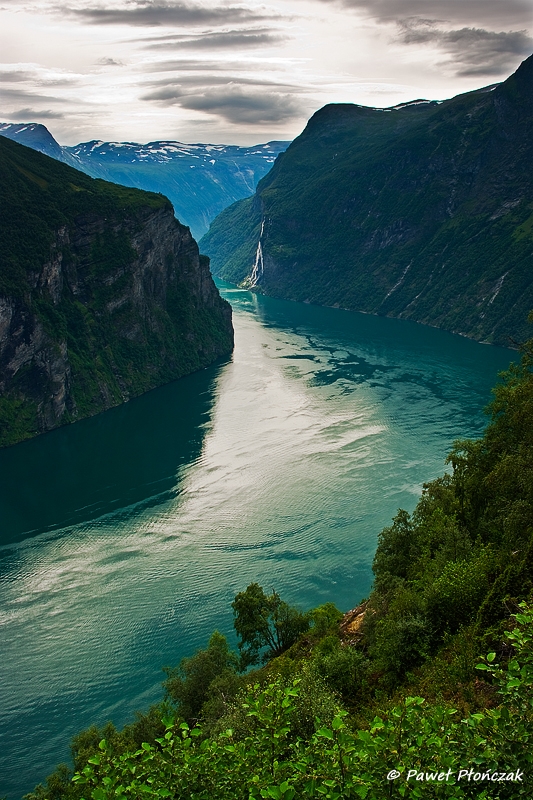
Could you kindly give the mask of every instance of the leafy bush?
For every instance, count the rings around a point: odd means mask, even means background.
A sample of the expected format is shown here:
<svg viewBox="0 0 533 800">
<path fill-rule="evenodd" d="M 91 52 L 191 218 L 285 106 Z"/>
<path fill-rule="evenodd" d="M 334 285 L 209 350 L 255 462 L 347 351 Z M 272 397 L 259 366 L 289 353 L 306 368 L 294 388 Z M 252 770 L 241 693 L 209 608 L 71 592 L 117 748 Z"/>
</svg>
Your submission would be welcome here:
<svg viewBox="0 0 533 800">
<path fill-rule="evenodd" d="M 217 706 L 224 692 L 232 699 L 235 695 L 239 686 L 237 675 L 238 658 L 230 649 L 226 638 L 216 630 L 211 636 L 206 649 L 197 651 L 193 656 L 182 659 L 178 667 L 174 668 L 167 667 L 163 669 L 168 676 L 163 685 L 167 695 L 177 706 L 180 715 L 188 721 L 197 720 L 201 715 L 204 705 L 208 704 L 208 712 L 213 715 L 213 706 Z"/>
<path fill-rule="evenodd" d="M 368 671 L 368 660 L 361 651 L 340 641 L 338 636 L 331 635 L 322 639 L 313 652 L 310 664 L 312 669 L 322 678 L 328 687 L 346 699 L 355 697 L 361 690 L 365 684 Z"/>
<path fill-rule="evenodd" d="M 237 594 L 232 605 L 234 616 L 234 626 L 239 638 L 238 644 L 241 655 L 241 668 L 245 669 L 249 666 L 263 662 L 281 654 L 297 641 L 300 635 L 309 629 L 309 617 L 288 605 L 274 590 L 270 595 L 266 595 L 262 587 L 252 582 L 245 591 Z"/>
<path fill-rule="evenodd" d="M 474 619 L 481 603 L 489 589 L 489 578 L 491 567 L 491 555 L 489 550 L 483 548 L 474 560 L 450 561 L 446 563 L 437 580 L 429 587 L 427 601 L 428 611 L 436 626 L 454 633 L 461 627 Z"/>
<path fill-rule="evenodd" d="M 431 653 L 432 629 L 428 618 L 419 612 L 407 612 L 399 614 L 388 614 L 378 621 L 375 631 L 375 637 L 370 652 L 377 665 L 385 674 L 384 684 L 393 685 L 399 682 L 407 672 L 421 664 Z"/>
<path fill-rule="evenodd" d="M 311 633 L 316 637 L 321 638 L 338 630 L 338 626 L 343 617 L 343 613 L 331 601 L 315 608 L 310 611 L 308 616 L 311 626 Z"/>
<path fill-rule="evenodd" d="M 494 680 L 501 701 L 497 707 L 459 719 L 454 708 L 428 705 L 422 697 L 407 697 L 401 705 L 394 706 L 385 716 L 376 716 L 367 730 L 352 731 L 346 724 L 346 712 L 340 710 L 327 725 L 319 726 L 307 741 L 293 734 L 291 720 L 301 684 L 297 681 L 287 687 L 277 682 L 262 688 L 256 684 L 241 705 L 251 724 L 247 736 L 238 739 L 230 729 L 213 738 L 203 738 L 202 729 L 166 719 L 166 731 L 154 747 L 146 742 L 137 750 L 117 755 L 108 741 L 101 741 L 98 752 L 73 779 L 92 800 L 119 800 L 170 797 L 180 800 L 242 800 L 312 798 L 381 800 L 386 797 L 432 798 L 437 797 L 517 800 L 530 797 L 533 786 L 530 774 L 533 758 L 529 744 L 533 735 L 533 607 L 523 604 L 514 619 L 516 625 L 506 637 L 514 652 L 507 665 L 499 665 L 493 652 L 477 667 Z M 464 769 L 480 776 L 477 780 L 459 779 L 459 770 Z M 502 772 L 514 780 L 494 781 Z M 396 770 L 394 783 L 386 778 L 390 770 Z"/>
</svg>

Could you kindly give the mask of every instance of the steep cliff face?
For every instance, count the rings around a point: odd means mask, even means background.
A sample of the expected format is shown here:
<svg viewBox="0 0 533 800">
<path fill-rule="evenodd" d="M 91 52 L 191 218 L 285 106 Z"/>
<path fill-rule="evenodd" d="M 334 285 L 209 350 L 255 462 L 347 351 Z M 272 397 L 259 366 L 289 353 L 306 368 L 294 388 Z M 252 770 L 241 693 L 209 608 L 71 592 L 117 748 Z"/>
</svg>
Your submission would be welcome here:
<svg viewBox="0 0 533 800">
<path fill-rule="evenodd" d="M 420 101 L 385 110 L 348 105 L 329 105 L 316 113 L 301 136 L 278 158 L 271 172 L 260 183 L 254 198 L 240 202 L 221 213 L 201 242 L 202 250 L 210 255 L 214 273 L 274 296 L 415 320 L 485 341 L 505 345 L 528 337 L 527 314 L 533 306 L 533 277 L 531 269 L 533 241 L 533 56 L 502 84 L 472 92 L 441 103 Z"/>
<path fill-rule="evenodd" d="M 88 178 L 29 149 L 4 140 L 0 145 L 0 166 L 2 170 L 2 247 L 0 265 L 0 445 L 7 445 L 109 408 L 157 386 L 201 368 L 232 351 L 233 341 L 230 306 L 222 300 L 211 278 L 208 259 L 201 256 L 189 230 L 176 220 L 167 199 L 135 190 L 125 190 Z"/>
</svg>

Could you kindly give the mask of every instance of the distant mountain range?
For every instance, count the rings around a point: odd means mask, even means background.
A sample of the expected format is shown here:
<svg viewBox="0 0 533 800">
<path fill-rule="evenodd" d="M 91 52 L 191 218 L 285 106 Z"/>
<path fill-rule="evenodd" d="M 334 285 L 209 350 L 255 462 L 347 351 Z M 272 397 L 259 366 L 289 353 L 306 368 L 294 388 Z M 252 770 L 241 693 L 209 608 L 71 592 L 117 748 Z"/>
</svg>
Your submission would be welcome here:
<svg viewBox="0 0 533 800">
<path fill-rule="evenodd" d="M 348 104 L 328 105 L 318 111 L 258 186 L 255 196 L 238 202 L 221 213 L 199 245 L 210 257 L 213 272 L 229 281 L 246 285 L 272 296 L 415 320 L 484 341 L 508 346 L 532 335 L 526 319 L 533 303 L 533 60 L 530 56 L 507 81 L 440 102 L 418 101 L 383 110 Z"/>
<path fill-rule="evenodd" d="M 275 141 L 248 147 L 229 145 L 189 144 L 173 141 L 159 141 L 143 144 L 128 142 L 105 142 L 95 140 L 70 147 L 60 146 L 45 126 L 36 123 L 22 124 L 0 123 L 0 134 L 76 168 L 91 176 L 128 186 L 162 193 L 171 200 L 177 217 L 184 224 L 189 226 L 194 237 L 198 239 L 206 232 L 211 221 L 227 206 L 252 194 L 259 180 L 267 174 L 279 153 L 283 152 L 290 143 L 285 141 Z"/>
</svg>

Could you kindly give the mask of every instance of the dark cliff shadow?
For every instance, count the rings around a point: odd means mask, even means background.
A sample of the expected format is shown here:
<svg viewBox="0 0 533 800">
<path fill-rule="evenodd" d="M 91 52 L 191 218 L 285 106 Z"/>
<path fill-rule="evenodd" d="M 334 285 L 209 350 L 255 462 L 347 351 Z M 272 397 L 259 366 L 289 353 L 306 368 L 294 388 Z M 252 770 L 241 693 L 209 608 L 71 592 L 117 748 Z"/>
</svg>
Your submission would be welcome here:
<svg viewBox="0 0 533 800">
<path fill-rule="evenodd" d="M 144 506 L 162 503 L 180 489 L 180 472 L 200 456 L 216 398 L 217 377 L 225 362 L 220 363 L 151 391 L 121 406 L 0 451 L 0 546 L 12 544 L 46 531 L 84 522 L 127 507 Z"/>
</svg>

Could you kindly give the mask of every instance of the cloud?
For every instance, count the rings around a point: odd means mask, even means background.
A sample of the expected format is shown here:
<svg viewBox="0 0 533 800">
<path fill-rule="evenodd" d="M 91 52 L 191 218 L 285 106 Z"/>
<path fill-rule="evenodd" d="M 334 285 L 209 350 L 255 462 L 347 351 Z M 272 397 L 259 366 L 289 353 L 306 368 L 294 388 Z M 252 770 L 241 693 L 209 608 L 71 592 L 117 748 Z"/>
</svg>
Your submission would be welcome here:
<svg viewBox="0 0 533 800">
<path fill-rule="evenodd" d="M 499 75 L 516 65 L 516 56 L 528 56 L 533 50 L 533 39 L 524 31 L 495 32 L 479 28 L 463 28 L 456 30 L 444 30 L 438 27 L 430 20 L 413 19 L 400 22 L 398 40 L 406 44 L 435 44 L 451 58 L 445 63 L 453 66 L 454 71 L 458 76 Z"/>
<path fill-rule="evenodd" d="M 58 97 L 43 94 L 34 91 L 22 89 L 15 89 L 0 87 L 0 98 L 4 101 L 19 104 L 23 104 L 31 101 L 39 103 L 40 101 L 53 102 L 61 102 Z"/>
<path fill-rule="evenodd" d="M 228 63 L 217 60 L 187 58 L 185 59 L 176 59 L 153 62 L 143 66 L 145 72 L 167 72 L 176 71 L 180 73 L 192 71 L 199 71 L 210 74 L 220 72 L 228 72 Z"/>
<path fill-rule="evenodd" d="M 529 0 L 387 0 L 340 0 L 341 5 L 365 12 L 378 21 L 391 22 L 414 17 L 427 18 L 440 22 L 447 22 L 450 26 L 465 25 L 480 25 L 484 27 L 500 27 L 529 26 L 533 21 L 533 8 Z"/>
<path fill-rule="evenodd" d="M 33 74 L 26 70 L 0 70 L 0 82 L 4 83 L 23 82 L 30 80 L 34 77 Z"/>
<path fill-rule="evenodd" d="M 328 3 L 361 12 L 377 22 L 390 25 L 394 24 L 397 32 L 393 40 L 400 43 L 413 46 L 430 44 L 440 49 L 448 58 L 435 64 L 460 77 L 475 76 L 500 76 L 517 67 L 517 58 L 529 55 L 533 50 L 533 40 L 526 29 L 533 29 L 533 4 L 530 0 L 438 0 L 322 0 Z"/>
<path fill-rule="evenodd" d="M 240 123 L 257 124 L 280 123 L 296 117 L 301 113 L 300 105 L 291 95 L 271 92 L 266 92 L 261 94 L 245 92 L 239 87 L 229 87 L 225 90 L 212 90 L 196 95 L 187 95 L 179 100 L 179 105 L 183 108 L 202 111 L 219 116 L 233 124 Z"/>
<path fill-rule="evenodd" d="M 156 50 L 183 49 L 211 49 L 216 50 L 230 48 L 242 48 L 266 46 L 286 41 L 288 37 L 279 33 L 275 33 L 272 29 L 262 28 L 253 29 L 235 30 L 212 32 L 188 36 L 184 35 L 178 36 L 167 36 L 158 38 L 145 45 L 145 49 Z"/>
<path fill-rule="evenodd" d="M 61 87 L 71 85 L 77 81 L 78 77 L 71 74 L 66 74 L 57 70 L 46 69 L 34 64 L 18 64 L 10 65 L 4 64 L 0 66 L 0 83 L 4 84 L 9 83 L 24 83 L 38 88 L 43 87 Z M 9 91 L 19 91 L 16 89 Z"/>
<path fill-rule="evenodd" d="M 37 110 L 30 108 L 23 108 L 15 112 L 7 113 L 3 112 L 2 116 L 7 119 L 25 121 L 29 119 L 57 119 L 64 118 L 64 114 L 50 110 Z"/>
<path fill-rule="evenodd" d="M 166 106 L 177 105 L 184 109 L 202 111 L 208 114 L 220 117 L 233 124 L 260 124 L 279 123 L 298 117 L 302 112 L 300 101 L 294 96 L 295 88 L 291 86 L 288 91 L 273 91 L 272 87 L 277 85 L 270 83 L 264 84 L 260 81 L 249 81 L 254 87 L 253 92 L 225 79 L 217 82 L 224 85 L 214 85 L 192 88 L 181 83 L 164 86 L 142 97 L 143 100 L 155 101 Z"/>
<path fill-rule="evenodd" d="M 168 0 L 129 0 L 123 5 L 107 6 L 101 5 L 85 6 L 55 6 L 56 12 L 77 17 L 91 24 L 108 25 L 155 26 L 168 25 L 192 26 L 197 25 L 250 23 L 272 19 L 270 15 L 244 5 L 227 5 L 207 6 Z"/>
<path fill-rule="evenodd" d="M 257 77 L 248 77 L 237 74 L 231 74 L 225 69 L 221 68 L 219 74 L 210 66 L 206 68 L 205 62 L 193 62 L 195 66 L 188 62 L 184 72 L 171 78 L 167 77 L 148 82 L 145 86 L 155 90 L 157 95 L 147 95 L 142 99 L 160 99 L 164 95 L 158 93 L 170 92 L 169 96 L 174 96 L 174 92 L 180 92 L 184 86 L 206 89 L 230 85 L 235 86 L 240 85 L 259 87 L 267 87 L 279 91 L 294 93 L 302 92 L 305 86 L 279 80 Z M 181 72 L 180 62 L 169 62 L 168 70 Z"/>
<path fill-rule="evenodd" d="M 96 61 L 96 64 L 102 66 L 123 66 L 124 64 L 123 62 L 109 57 L 102 57 Z"/>
</svg>

